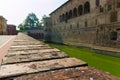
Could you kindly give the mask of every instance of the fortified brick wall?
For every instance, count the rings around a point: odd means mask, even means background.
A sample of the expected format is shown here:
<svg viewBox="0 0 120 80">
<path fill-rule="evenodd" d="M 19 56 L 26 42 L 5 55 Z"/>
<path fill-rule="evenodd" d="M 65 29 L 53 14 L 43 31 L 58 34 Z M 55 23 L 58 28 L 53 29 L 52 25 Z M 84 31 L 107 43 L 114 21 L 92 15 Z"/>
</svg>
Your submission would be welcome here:
<svg viewBox="0 0 120 80">
<path fill-rule="evenodd" d="M 55 42 L 67 44 L 72 45 L 76 45 L 78 46 L 83 44 L 86 45 L 96 45 L 114 47 L 120 47 L 120 25 L 120 15 L 119 17 L 120 11 L 120 1 L 116 0 L 70 0 L 64 4 L 57 9 L 49 15 L 51 15 L 52 24 L 51 29 L 52 30 L 51 35 L 52 41 Z"/>
</svg>

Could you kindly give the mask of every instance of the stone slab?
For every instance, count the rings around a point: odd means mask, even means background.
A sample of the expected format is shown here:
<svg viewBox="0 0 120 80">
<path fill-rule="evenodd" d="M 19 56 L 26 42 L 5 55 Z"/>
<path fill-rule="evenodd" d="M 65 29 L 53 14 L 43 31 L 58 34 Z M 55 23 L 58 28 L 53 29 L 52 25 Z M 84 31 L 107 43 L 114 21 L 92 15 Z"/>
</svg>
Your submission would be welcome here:
<svg viewBox="0 0 120 80">
<path fill-rule="evenodd" d="M 9 48 L 21 48 L 24 47 L 22 48 L 27 47 L 38 47 L 45 46 L 49 46 L 46 44 L 47 45 L 42 45 L 38 44 L 40 45 L 22 45 L 12 46 Z"/>
<path fill-rule="evenodd" d="M 21 63 L 25 62 L 38 61 L 48 60 L 55 59 L 66 58 L 69 56 L 67 55 L 63 52 L 57 51 L 52 51 L 50 52 L 46 52 L 40 53 L 42 52 L 38 53 L 24 54 L 16 54 L 9 56 L 4 57 L 2 64 L 10 64 Z"/>
<path fill-rule="evenodd" d="M 10 48 L 9 51 L 16 51 L 29 50 L 36 50 L 47 49 L 51 49 L 51 47 L 47 46 L 40 46 L 42 47 L 38 46 L 40 47 L 23 47 L 19 48 L 21 47 L 17 48 Z"/>
<path fill-rule="evenodd" d="M 51 49 L 47 49 L 35 50 L 28 50 L 16 51 L 9 51 L 7 55 L 5 56 L 7 57 L 17 55 L 19 54 L 24 55 L 28 54 L 41 53 L 52 52 L 57 51 L 61 51 L 55 48 L 49 48 Z"/>
<path fill-rule="evenodd" d="M 83 66 L 87 66 L 87 63 L 83 61 L 79 60 L 75 58 L 66 58 L 64 59 L 59 59 L 44 61 L 33 62 L 25 63 L 16 64 L 6 65 L 2 65 L 1 67 L 0 74 L 0 78 L 7 77 L 16 76 L 26 74 L 40 72 L 42 72 L 56 70 L 68 68 L 77 67 Z"/>
<path fill-rule="evenodd" d="M 20 39 L 22 40 L 15 40 L 13 41 L 18 43 L 21 42 L 29 42 L 29 40 L 24 40 Z"/>
<path fill-rule="evenodd" d="M 43 44 L 45 43 L 35 42 L 22 42 L 16 43 L 16 42 L 12 44 L 16 46 L 17 45 L 36 45 Z"/>
<path fill-rule="evenodd" d="M 85 75 L 85 74 L 89 76 L 85 71 L 83 74 L 81 68 L 83 67 L 75 67 L 77 68 L 72 68 L 64 69 L 53 71 L 46 72 L 33 74 L 25 75 L 18 77 L 13 78 L 11 79 L 17 80 L 89 80 L 87 79 L 82 79 L 84 78 L 81 79 L 80 75 L 81 76 Z M 86 69 L 84 70 L 87 70 L 87 67 L 85 67 Z"/>
<path fill-rule="evenodd" d="M 112 75 L 107 73 L 94 68 L 88 67 L 75 67 L 77 68 L 72 68 L 64 69 L 53 71 L 46 72 L 33 74 L 25 75 L 12 78 L 10 79 L 13 80 L 11 79 L 16 80 L 120 80 L 120 78 L 114 77 L 116 76 L 112 76 Z M 8 80 L 10 80 L 9 78 Z"/>
<path fill-rule="evenodd" d="M 45 44 L 47 45 L 41 45 L 43 44 L 39 45 L 23 45 L 11 46 L 10 49 L 22 48 L 31 47 L 29 48 L 34 47 L 44 47 L 49 45 Z"/>
</svg>

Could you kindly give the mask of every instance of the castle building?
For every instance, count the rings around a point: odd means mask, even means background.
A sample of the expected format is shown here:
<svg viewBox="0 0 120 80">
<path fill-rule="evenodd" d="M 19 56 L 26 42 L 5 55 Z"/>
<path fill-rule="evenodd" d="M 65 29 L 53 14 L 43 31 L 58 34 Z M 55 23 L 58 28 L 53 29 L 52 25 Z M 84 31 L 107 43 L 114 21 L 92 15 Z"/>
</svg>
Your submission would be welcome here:
<svg viewBox="0 0 120 80">
<path fill-rule="evenodd" d="M 52 26 L 47 26 L 50 28 L 51 32 L 51 41 L 59 43 L 62 43 L 70 45 L 78 45 L 76 46 L 83 45 L 87 45 L 87 46 L 91 45 L 106 46 L 111 47 L 115 47 L 120 48 L 120 0 L 68 0 L 68 1 L 51 13 L 50 12 Z"/>
<path fill-rule="evenodd" d="M 50 42 L 51 40 L 51 28 L 52 24 L 51 19 L 50 17 L 46 17 L 45 19 L 44 17 L 44 30 L 43 28 L 44 32 L 44 40 Z"/>
<path fill-rule="evenodd" d="M 0 16 L 0 35 L 4 35 L 2 34 L 6 35 L 7 33 L 6 28 L 7 30 L 7 20 L 2 16 Z"/>
<path fill-rule="evenodd" d="M 17 35 L 17 33 L 16 26 L 12 24 L 8 24 L 7 27 L 7 34 L 10 35 Z"/>
</svg>

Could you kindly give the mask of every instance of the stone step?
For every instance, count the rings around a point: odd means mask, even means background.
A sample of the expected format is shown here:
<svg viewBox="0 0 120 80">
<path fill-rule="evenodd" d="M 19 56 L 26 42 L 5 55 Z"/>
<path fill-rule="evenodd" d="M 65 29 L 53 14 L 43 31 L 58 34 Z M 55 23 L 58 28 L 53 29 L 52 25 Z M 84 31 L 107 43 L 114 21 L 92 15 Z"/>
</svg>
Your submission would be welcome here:
<svg viewBox="0 0 120 80">
<path fill-rule="evenodd" d="M 9 77 L 23 75 L 28 74 L 41 72 L 52 71 L 62 69 L 77 67 L 87 66 L 87 63 L 83 61 L 79 60 L 75 58 L 65 58 L 63 59 L 57 59 L 45 61 L 32 62 L 26 63 L 13 64 L 7 65 L 2 65 L 1 67 L 0 74 L 0 78 Z"/>
<path fill-rule="evenodd" d="M 44 46 L 44 43 L 36 42 L 22 42 L 16 43 L 17 42 L 13 43 L 13 46 L 22 45 L 38 45 L 43 44 Z"/>
<path fill-rule="evenodd" d="M 29 42 L 29 40 L 14 40 L 14 42 L 20 43 L 21 42 Z"/>
<path fill-rule="evenodd" d="M 46 49 L 50 49 L 52 48 L 48 46 L 44 46 L 44 45 L 40 47 L 23 47 L 19 48 L 21 47 L 17 48 L 10 48 L 9 51 L 18 51 L 31 50 L 39 50 Z"/>
<path fill-rule="evenodd" d="M 23 75 L 19 77 L 20 76 L 12 78 L 13 80 L 92 80 L 87 77 L 89 76 L 92 77 L 90 76 L 94 77 L 92 75 L 88 75 L 90 72 L 89 73 L 89 68 L 87 67 L 74 67 L 76 68 L 71 68 L 58 70 L 46 72 L 33 74 L 25 75 Z M 90 71 L 93 73 L 94 73 L 92 70 Z M 87 75 L 85 78 L 82 77 L 84 77 L 84 76 Z M 86 79 L 85 79 L 86 77 L 88 78 Z"/>
<path fill-rule="evenodd" d="M 9 51 L 7 55 L 5 56 L 7 57 L 17 55 L 22 55 L 32 54 L 36 53 L 34 54 L 39 53 L 44 53 L 48 52 L 61 51 L 55 48 L 49 48 L 51 49 L 47 49 L 37 50 L 28 50 L 16 51 Z"/>
<path fill-rule="evenodd" d="M 33 41 L 31 42 L 36 42 L 43 43 L 38 40 L 32 40 L 28 39 L 22 40 L 23 39 L 19 40 L 16 40 L 16 39 L 13 41 L 17 43 L 24 42 L 22 43 L 27 42 Z"/>
<path fill-rule="evenodd" d="M 23 45 L 11 46 L 10 49 L 22 48 L 26 48 L 29 47 L 27 48 L 36 47 L 40 47 L 49 46 L 46 44 L 44 45 L 40 44 L 42 45 L 38 44 L 40 45 Z"/>
<path fill-rule="evenodd" d="M 48 60 L 55 59 L 68 58 L 68 54 L 67 56 L 64 52 L 56 51 L 50 51 L 52 52 L 48 52 L 40 53 L 42 52 L 38 53 L 34 53 L 28 54 L 29 53 L 25 54 L 16 54 L 9 56 L 4 57 L 2 64 L 10 64 L 21 63 L 25 62 L 38 61 Z"/>
<path fill-rule="evenodd" d="M 16 39 L 13 41 L 18 43 L 21 42 L 29 42 L 31 40 L 28 39 L 22 40 L 24 39 L 17 39 L 19 40 Z M 38 40 L 32 40 L 33 41 L 37 41 L 38 43 Z"/>
</svg>

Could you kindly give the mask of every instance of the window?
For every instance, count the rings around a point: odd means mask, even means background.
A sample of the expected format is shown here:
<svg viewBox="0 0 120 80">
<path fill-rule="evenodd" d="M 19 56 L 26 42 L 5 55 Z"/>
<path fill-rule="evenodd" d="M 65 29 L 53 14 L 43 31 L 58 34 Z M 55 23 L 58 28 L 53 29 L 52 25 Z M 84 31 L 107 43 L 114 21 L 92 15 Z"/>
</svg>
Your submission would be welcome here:
<svg viewBox="0 0 120 80">
<path fill-rule="evenodd" d="M 111 40 L 117 40 L 117 32 L 113 31 L 114 32 L 111 32 L 110 36 Z"/>
<path fill-rule="evenodd" d="M 97 18 L 95 21 L 95 25 L 99 24 L 98 23 Z"/>
<path fill-rule="evenodd" d="M 72 25 L 70 25 L 70 29 L 72 29 Z"/>
<path fill-rule="evenodd" d="M 46 27 L 48 27 L 48 23 L 46 22 L 45 26 L 46 24 Z"/>
<path fill-rule="evenodd" d="M 108 5 L 108 11 L 112 10 L 112 5 Z"/>
<path fill-rule="evenodd" d="M 85 14 L 90 12 L 90 3 L 88 2 L 87 1 L 84 5 L 84 12 Z"/>
<path fill-rule="evenodd" d="M 101 25 L 100 30 L 103 31 L 104 29 L 103 25 L 102 27 Z"/>
<path fill-rule="evenodd" d="M 85 27 L 88 27 L 88 24 L 86 20 L 85 23 Z"/>
<path fill-rule="evenodd" d="M 77 29 L 79 29 L 79 23 L 77 23 Z"/>
<path fill-rule="evenodd" d="M 59 19 L 61 23 L 62 21 L 62 16 L 60 14 Z"/>
<path fill-rule="evenodd" d="M 104 12 L 104 9 L 101 5 L 100 8 L 100 12 Z"/>
<path fill-rule="evenodd" d="M 62 17 L 62 21 L 66 20 L 65 19 L 65 15 L 63 13 Z"/>
<path fill-rule="evenodd" d="M 77 8 L 74 8 L 73 13 L 73 17 L 77 17 Z"/>
<path fill-rule="evenodd" d="M 113 11 L 115 12 L 111 12 L 110 15 L 110 22 L 116 22 L 117 20 L 117 11 Z"/>
<path fill-rule="evenodd" d="M 69 19 L 73 18 L 72 17 L 72 10 L 70 10 L 69 13 Z"/>
<path fill-rule="evenodd" d="M 83 14 L 83 6 L 81 4 L 78 8 L 78 14 L 81 15 Z"/>
<path fill-rule="evenodd" d="M 100 0 L 96 0 L 96 6 L 98 7 L 100 4 Z"/>
<path fill-rule="evenodd" d="M 117 8 L 120 8 L 120 0 L 117 0 Z"/>
<path fill-rule="evenodd" d="M 117 4 L 117 8 L 120 8 L 120 2 L 118 3 Z"/>
<path fill-rule="evenodd" d="M 65 19 L 66 23 L 68 19 L 68 13 L 66 12 Z"/>
</svg>

